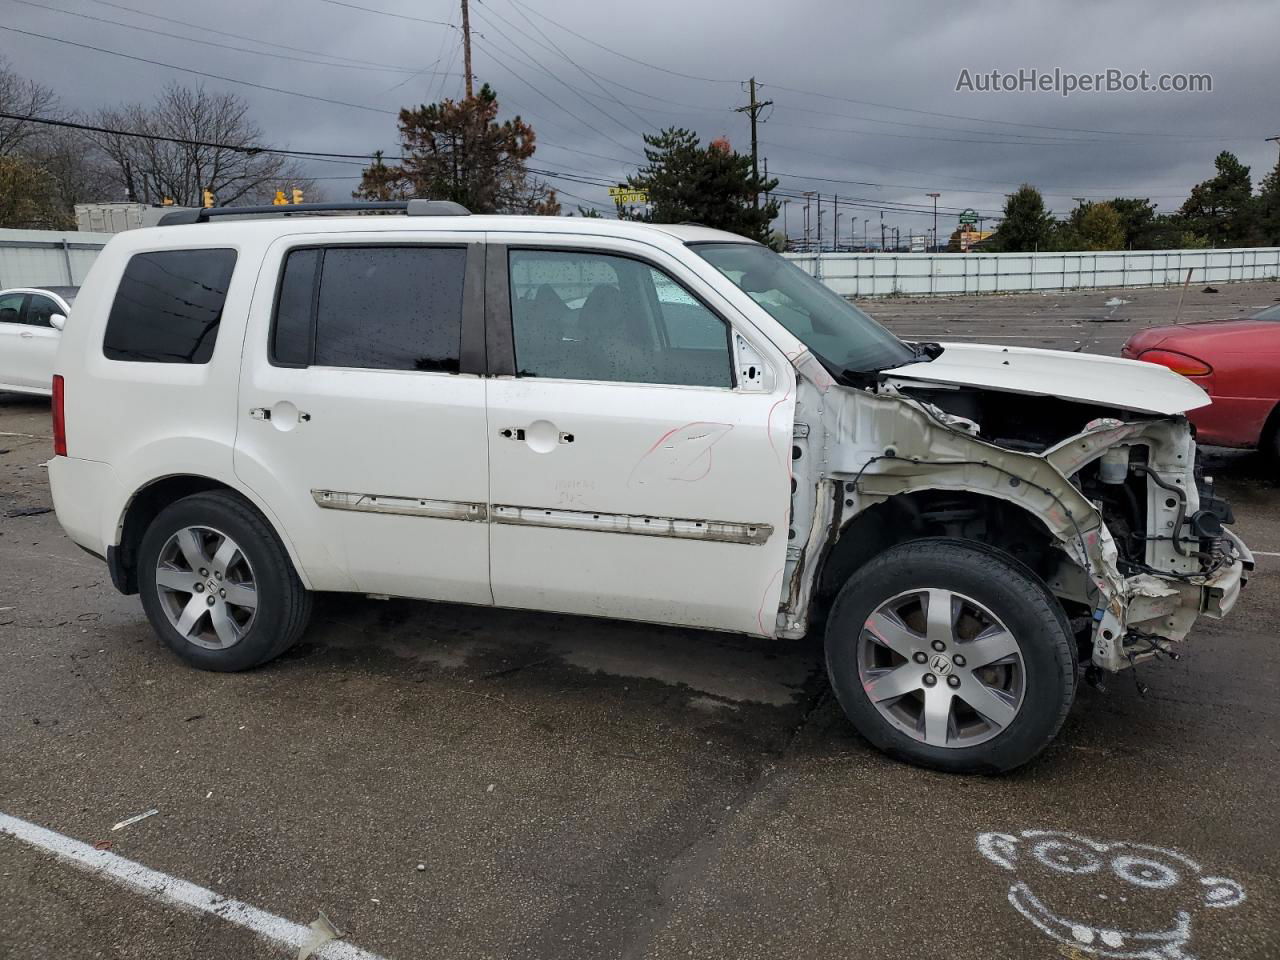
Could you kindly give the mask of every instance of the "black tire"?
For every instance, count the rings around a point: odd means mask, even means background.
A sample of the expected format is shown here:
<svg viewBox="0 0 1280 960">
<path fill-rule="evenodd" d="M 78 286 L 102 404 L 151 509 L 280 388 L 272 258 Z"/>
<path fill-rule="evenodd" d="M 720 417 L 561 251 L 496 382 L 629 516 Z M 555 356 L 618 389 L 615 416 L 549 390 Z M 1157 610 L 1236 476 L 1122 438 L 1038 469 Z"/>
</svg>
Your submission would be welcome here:
<svg viewBox="0 0 1280 960">
<path fill-rule="evenodd" d="M 825 638 L 828 673 L 838 701 L 859 733 L 879 749 L 898 759 L 921 766 L 953 773 L 994 773 L 1008 771 L 1032 759 L 1053 739 L 1067 716 L 1074 698 L 1077 675 L 1076 643 L 1061 605 L 1029 568 L 1005 553 L 970 541 L 927 538 L 893 547 L 858 570 L 839 592 L 829 616 Z M 866 620 L 892 598 L 916 589 L 945 589 L 972 599 L 996 616 L 1013 636 L 1021 656 L 1022 703 L 1010 722 L 987 741 L 970 745 L 942 746 L 928 744 L 905 732 L 883 715 L 866 692 L 860 675 L 858 645 Z"/>
<path fill-rule="evenodd" d="M 149 525 L 139 546 L 137 574 L 141 601 L 154 630 L 172 651 L 192 666 L 209 671 L 230 672 L 246 670 L 273 660 L 296 643 L 306 628 L 312 609 L 311 595 L 302 584 L 281 541 L 258 511 L 239 496 L 223 490 L 190 495 L 164 508 Z M 211 649 L 194 644 L 174 627 L 164 609 L 156 584 L 158 560 L 162 549 L 174 534 L 186 527 L 206 527 L 221 531 L 234 540 L 252 567 L 258 600 L 253 620 L 239 641 L 223 649 Z"/>
<path fill-rule="evenodd" d="M 1280 404 L 1271 413 L 1260 436 L 1259 451 L 1266 466 L 1272 470 L 1280 468 Z"/>
</svg>

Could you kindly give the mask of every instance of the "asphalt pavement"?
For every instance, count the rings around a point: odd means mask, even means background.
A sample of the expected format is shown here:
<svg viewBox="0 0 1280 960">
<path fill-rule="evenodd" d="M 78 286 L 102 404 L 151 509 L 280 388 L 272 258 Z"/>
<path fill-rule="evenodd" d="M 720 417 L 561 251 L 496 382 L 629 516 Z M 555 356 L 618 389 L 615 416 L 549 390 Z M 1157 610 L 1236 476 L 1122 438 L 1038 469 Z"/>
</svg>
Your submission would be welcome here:
<svg viewBox="0 0 1280 960">
<path fill-rule="evenodd" d="M 881 757 L 852 731 L 827 689 L 817 640 L 777 642 L 592 619 L 354 597 L 323 597 L 305 641 L 279 661 L 245 674 L 213 675 L 185 668 L 154 639 L 136 598 L 116 595 L 101 564 L 69 543 L 48 511 L 49 403 L 3 394 L 0 411 L 0 958 L 294 957 L 298 951 L 253 932 L 308 924 L 323 913 L 343 935 L 320 954 L 408 958 L 1034 958 L 1110 956 L 1247 960 L 1280 957 L 1279 708 L 1280 486 L 1252 456 L 1213 451 L 1209 462 L 1237 514 L 1236 528 L 1259 554 L 1258 569 L 1230 618 L 1199 623 L 1180 660 L 1142 666 L 1143 697 L 1130 674 L 1114 678 L 1105 692 L 1083 686 L 1061 735 L 1037 762 L 1004 777 L 954 777 L 918 770 Z M 899 333 L 929 339 L 973 339 L 1114 353 L 1133 327 L 1172 320 L 1178 289 L 928 301 L 884 300 L 867 306 Z M 1248 312 L 1280 298 L 1280 284 L 1241 284 L 1188 292 L 1181 320 Z M 3 816 L 53 832 L 43 845 L 5 835 Z M 208 908 L 173 902 L 191 884 L 217 896 Z M 151 809 L 159 812 L 115 831 L 113 825 Z M 76 844 L 104 847 L 72 863 Z"/>
</svg>

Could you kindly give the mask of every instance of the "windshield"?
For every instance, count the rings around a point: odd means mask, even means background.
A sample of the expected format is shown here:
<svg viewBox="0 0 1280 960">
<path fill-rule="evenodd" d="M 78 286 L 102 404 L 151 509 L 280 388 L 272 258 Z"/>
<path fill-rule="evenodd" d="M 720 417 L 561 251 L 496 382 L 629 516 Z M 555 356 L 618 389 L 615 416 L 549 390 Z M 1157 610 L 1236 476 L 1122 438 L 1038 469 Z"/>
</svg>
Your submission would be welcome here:
<svg viewBox="0 0 1280 960">
<path fill-rule="evenodd" d="M 1280 320 L 1280 306 L 1273 306 L 1257 314 L 1253 319 L 1270 320 Z"/>
<path fill-rule="evenodd" d="M 918 359 L 913 350 L 865 313 L 790 262 L 766 247 L 755 243 L 693 243 L 690 247 L 745 292 L 806 346 L 834 373 L 852 372 L 865 373 L 903 365 Z"/>
</svg>

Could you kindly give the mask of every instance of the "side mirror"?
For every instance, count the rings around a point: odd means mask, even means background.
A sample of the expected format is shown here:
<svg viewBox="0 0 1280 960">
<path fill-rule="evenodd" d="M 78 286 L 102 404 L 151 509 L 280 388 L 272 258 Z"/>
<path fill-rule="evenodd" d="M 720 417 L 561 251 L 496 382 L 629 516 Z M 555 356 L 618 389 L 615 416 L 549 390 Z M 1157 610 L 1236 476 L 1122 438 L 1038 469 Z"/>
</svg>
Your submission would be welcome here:
<svg viewBox="0 0 1280 960">
<path fill-rule="evenodd" d="M 49 316 L 49 321 L 52 328 L 60 331 L 64 329 L 67 318 L 65 315 L 58 313 L 54 313 Z"/>
</svg>

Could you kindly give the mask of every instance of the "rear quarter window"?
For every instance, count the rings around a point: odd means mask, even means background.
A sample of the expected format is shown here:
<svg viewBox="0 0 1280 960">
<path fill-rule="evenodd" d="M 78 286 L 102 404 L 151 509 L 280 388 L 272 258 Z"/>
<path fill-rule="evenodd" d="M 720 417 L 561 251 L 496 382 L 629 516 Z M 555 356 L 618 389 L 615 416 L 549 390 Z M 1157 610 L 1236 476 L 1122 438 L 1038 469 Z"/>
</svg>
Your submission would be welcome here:
<svg viewBox="0 0 1280 960">
<path fill-rule="evenodd" d="M 146 252 L 133 255 L 125 267 L 108 319 L 102 348 L 107 359 L 122 361 L 200 364 L 208 363 L 213 351 L 236 258 L 234 249 L 202 249 Z"/>
</svg>

